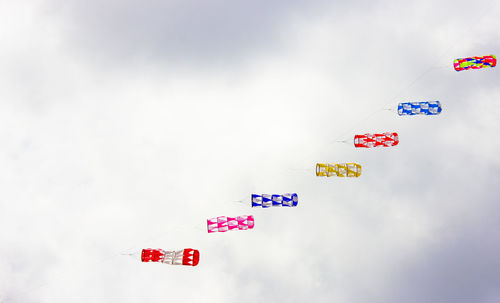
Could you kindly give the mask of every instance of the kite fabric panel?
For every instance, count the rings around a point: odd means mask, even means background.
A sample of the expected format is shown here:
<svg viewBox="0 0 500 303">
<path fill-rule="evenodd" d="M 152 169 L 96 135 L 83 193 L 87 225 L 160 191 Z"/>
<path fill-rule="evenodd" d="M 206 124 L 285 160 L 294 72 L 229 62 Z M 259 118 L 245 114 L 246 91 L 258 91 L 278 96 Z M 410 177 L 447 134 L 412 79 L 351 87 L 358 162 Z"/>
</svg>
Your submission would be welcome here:
<svg viewBox="0 0 500 303">
<path fill-rule="evenodd" d="M 141 259 L 142 262 L 158 262 L 173 265 L 177 265 L 196 266 L 199 262 L 199 257 L 200 255 L 198 250 L 189 248 L 181 250 L 173 251 L 168 251 L 161 249 L 155 249 L 149 248 L 142 250 Z"/>
<path fill-rule="evenodd" d="M 244 216 L 239 216 L 235 218 L 223 216 L 220 216 L 216 218 L 211 218 L 207 220 L 208 233 L 220 232 L 224 232 L 229 231 L 236 229 L 241 230 L 254 229 L 254 219 L 253 215 L 242 215 Z"/>
<path fill-rule="evenodd" d="M 436 115 L 440 114 L 442 110 L 441 103 L 438 101 L 427 101 L 425 102 L 407 102 L 398 104 L 398 113 L 400 116 L 407 115 Z"/>
<path fill-rule="evenodd" d="M 359 177 L 361 174 L 362 168 L 360 164 L 354 163 L 343 163 L 337 164 L 321 163 L 317 163 L 316 168 L 316 176 L 327 177 L 337 176 L 338 177 Z"/>
<path fill-rule="evenodd" d="M 298 195 L 295 193 L 286 193 L 282 195 L 272 194 L 274 195 L 266 194 L 259 195 L 257 194 L 251 194 L 252 207 L 257 207 L 268 208 L 272 206 L 275 207 L 283 206 L 284 207 L 296 207 L 298 204 Z"/>
<path fill-rule="evenodd" d="M 496 56 L 494 55 L 488 55 L 486 56 L 478 56 L 474 57 L 462 58 L 455 59 L 453 64 L 456 71 L 461 71 L 471 69 L 478 69 L 491 67 L 495 67 L 497 62 Z"/>
<path fill-rule="evenodd" d="M 382 146 L 385 147 L 396 146 L 399 142 L 398 134 L 394 132 L 395 133 L 391 133 L 388 132 L 380 134 L 373 134 L 355 135 L 354 139 L 354 143 L 355 147 L 360 148 L 369 148 Z"/>
</svg>

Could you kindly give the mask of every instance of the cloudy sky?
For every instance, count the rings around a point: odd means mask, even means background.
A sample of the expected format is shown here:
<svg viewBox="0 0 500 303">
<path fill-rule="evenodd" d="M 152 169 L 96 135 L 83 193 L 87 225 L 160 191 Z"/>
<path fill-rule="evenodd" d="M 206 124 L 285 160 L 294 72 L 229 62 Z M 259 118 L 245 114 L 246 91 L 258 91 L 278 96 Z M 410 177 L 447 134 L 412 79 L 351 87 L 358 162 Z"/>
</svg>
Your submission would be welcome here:
<svg viewBox="0 0 500 303">
<path fill-rule="evenodd" d="M 404 1 L 248 0 L 234 1 L 168 0 L 126 1 L 70 0 L 2 0 L 0 10 L 0 302 L 147 302 L 181 300 L 185 302 L 237 302 L 446 303 L 500 303 L 500 140 L 500 75 L 497 68 L 456 73 L 452 67 L 453 58 L 500 53 L 500 4 L 496 1 Z M 200 265 L 192 268 L 142 262 L 132 255 L 147 247 L 170 249 L 195 248 L 201 251 Z M 256 223 L 254 230 L 211 235 L 206 232 L 206 218 L 222 215 L 234 216 L 253 213 Z M 337 141 L 350 140 L 355 133 L 398 131 L 401 142 L 397 147 L 361 150 Z M 316 162 L 357 162 L 364 166 L 360 179 L 317 178 L 313 172 Z M 280 193 L 298 192 L 299 207 L 292 209 L 251 209 L 250 193 Z M 398 102 L 441 100 L 444 112 L 438 117 L 399 117 L 394 110 Z"/>
</svg>

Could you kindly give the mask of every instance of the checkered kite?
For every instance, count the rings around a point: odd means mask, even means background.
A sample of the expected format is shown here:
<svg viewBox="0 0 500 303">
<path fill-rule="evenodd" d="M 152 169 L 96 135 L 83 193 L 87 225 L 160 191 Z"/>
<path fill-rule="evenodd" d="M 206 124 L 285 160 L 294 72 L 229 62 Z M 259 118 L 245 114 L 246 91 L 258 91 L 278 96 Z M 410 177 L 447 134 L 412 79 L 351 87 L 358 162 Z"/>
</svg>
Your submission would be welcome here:
<svg viewBox="0 0 500 303">
<path fill-rule="evenodd" d="M 362 168 L 360 164 L 354 163 L 343 163 L 337 164 L 321 163 L 317 163 L 316 168 L 316 176 L 325 177 L 330 177 L 334 176 L 341 177 L 360 177 Z"/>
<path fill-rule="evenodd" d="M 380 134 L 370 134 L 370 133 L 362 135 L 355 135 L 354 139 L 354 143 L 355 147 L 360 148 L 369 148 L 382 146 L 385 147 L 396 146 L 399 142 L 398 134 L 394 132 L 392 133 L 387 132 Z"/>
<path fill-rule="evenodd" d="M 441 103 L 438 101 L 427 101 L 425 102 L 407 102 L 398 104 L 398 113 L 400 116 L 409 115 L 436 115 L 440 114 L 442 110 Z"/>
<path fill-rule="evenodd" d="M 233 217 L 220 216 L 216 218 L 211 218 L 207 220 L 208 233 L 221 232 L 231 231 L 236 229 L 241 230 L 253 229 L 254 225 L 254 219 L 252 215 L 244 215 L 233 218 Z"/>
<path fill-rule="evenodd" d="M 274 194 L 273 195 L 267 194 L 257 195 L 259 194 L 252 194 L 251 199 L 252 207 L 257 207 L 268 208 L 272 206 L 275 207 L 296 207 L 298 204 L 298 195 L 295 193 L 287 193 L 282 195 Z"/>
</svg>

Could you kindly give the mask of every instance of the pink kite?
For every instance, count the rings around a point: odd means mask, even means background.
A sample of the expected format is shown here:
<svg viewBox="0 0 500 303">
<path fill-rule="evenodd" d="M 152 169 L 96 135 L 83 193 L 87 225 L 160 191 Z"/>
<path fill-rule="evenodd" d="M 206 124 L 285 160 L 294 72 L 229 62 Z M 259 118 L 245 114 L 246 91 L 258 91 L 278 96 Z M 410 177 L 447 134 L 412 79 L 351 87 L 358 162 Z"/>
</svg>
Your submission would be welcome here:
<svg viewBox="0 0 500 303">
<path fill-rule="evenodd" d="M 254 225 L 254 219 L 253 215 L 242 215 L 244 216 L 239 216 L 235 218 L 223 216 L 220 216 L 216 218 L 211 218 L 207 220 L 208 233 L 220 232 L 224 232 L 229 231 L 236 229 L 242 230 L 253 229 Z"/>
</svg>

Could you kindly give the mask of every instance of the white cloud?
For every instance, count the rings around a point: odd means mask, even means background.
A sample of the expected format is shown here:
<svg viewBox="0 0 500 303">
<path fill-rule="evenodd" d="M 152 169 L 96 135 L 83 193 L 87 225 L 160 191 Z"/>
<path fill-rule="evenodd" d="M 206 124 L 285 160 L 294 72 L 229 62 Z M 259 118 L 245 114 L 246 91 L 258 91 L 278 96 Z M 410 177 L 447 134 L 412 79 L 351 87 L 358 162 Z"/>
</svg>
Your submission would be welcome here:
<svg viewBox="0 0 500 303">
<path fill-rule="evenodd" d="M 262 13 L 258 2 L 200 7 L 198 2 L 186 2 L 181 13 L 161 14 L 178 3 L 163 3 L 64 2 L 2 3 L 1 55 L 0 126 L 2 181 L 0 224 L 2 247 L 0 251 L 0 298 L 7 302 L 125 302 L 181 299 L 187 301 L 302 302 L 307 301 L 376 302 L 424 301 L 492 302 L 499 297 L 493 286 L 500 272 L 495 260 L 499 250 L 497 217 L 498 181 L 498 69 L 456 73 L 450 66 L 454 57 L 498 53 L 498 22 L 493 1 L 484 5 L 492 9 L 474 19 L 455 2 L 392 3 L 386 0 L 369 4 L 277 3 Z M 200 266 L 191 268 L 143 264 L 119 253 L 137 251 L 144 247 L 178 248 L 191 247 L 201 250 Z M 336 141 L 360 132 L 398 130 L 402 144 L 392 149 L 359 150 Z M 204 220 L 216 215 L 255 214 L 256 224 L 254 231 L 207 235 Z M 250 193 L 281 193 L 297 191 L 301 202 L 296 209 L 252 209 L 234 200 L 249 199 Z M 406 100 L 437 100 L 443 102 L 444 110 L 440 117 L 398 117 L 394 112 L 378 111 Z M 358 180 L 315 178 L 315 162 L 355 162 L 363 164 L 363 174 Z M 193 17 L 221 23 L 187 27 Z M 173 37 L 183 38 L 185 43 L 172 43 Z M 154 39 L 168 27 L 164 39 Z"/>
</svg>

